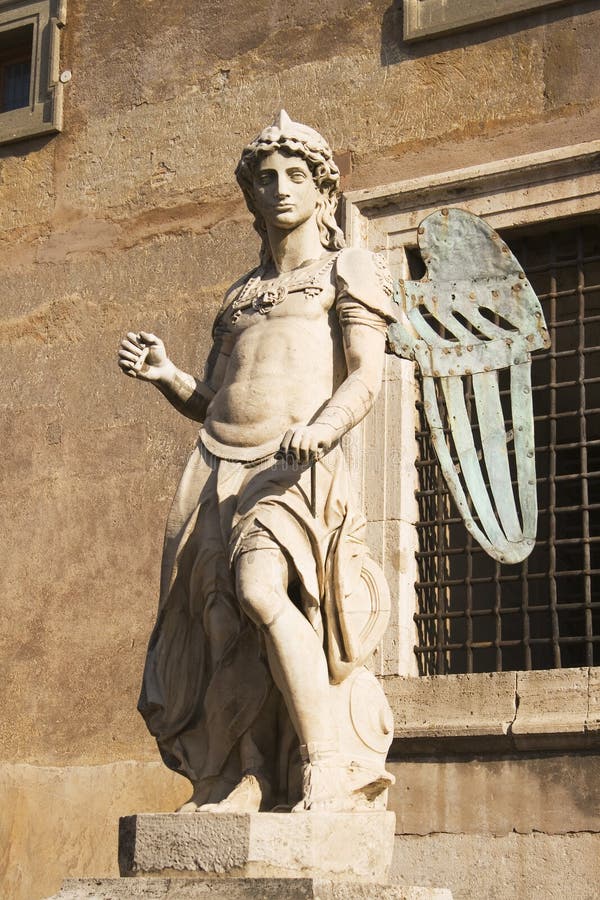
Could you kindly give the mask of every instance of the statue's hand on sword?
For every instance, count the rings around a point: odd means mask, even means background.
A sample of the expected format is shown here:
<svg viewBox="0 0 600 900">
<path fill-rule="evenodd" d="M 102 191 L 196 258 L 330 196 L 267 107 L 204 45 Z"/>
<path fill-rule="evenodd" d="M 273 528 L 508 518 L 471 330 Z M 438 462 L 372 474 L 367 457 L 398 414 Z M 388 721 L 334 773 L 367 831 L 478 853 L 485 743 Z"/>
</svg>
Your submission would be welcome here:
<svg viewBox="0 0 600 900">
<path fill-rule="evenodd" d="M 281 459 L 287 459 L 305 465 L 318 460 L 328 452 L 337 440 L 337 436 L 334 428 L 327 424 L 316 424 L 298 426 L 287 431 L 282 440 L 277 456 Z"/>
</svg>

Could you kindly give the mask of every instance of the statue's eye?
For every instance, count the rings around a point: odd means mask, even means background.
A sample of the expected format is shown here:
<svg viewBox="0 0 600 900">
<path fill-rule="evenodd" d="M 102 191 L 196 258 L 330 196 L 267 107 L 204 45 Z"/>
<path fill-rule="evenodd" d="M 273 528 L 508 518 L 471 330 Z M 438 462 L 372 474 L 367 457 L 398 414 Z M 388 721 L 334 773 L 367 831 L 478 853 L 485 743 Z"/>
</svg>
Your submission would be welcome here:
<svg viewBox="0 0 600 900">
<path fill-rule="evenodd" d="M 306 179 L 305 173 L 300 170 L 296 170 L 290 174 L 290 179 L 296 183 L 300 183 Z"/>
</svg>

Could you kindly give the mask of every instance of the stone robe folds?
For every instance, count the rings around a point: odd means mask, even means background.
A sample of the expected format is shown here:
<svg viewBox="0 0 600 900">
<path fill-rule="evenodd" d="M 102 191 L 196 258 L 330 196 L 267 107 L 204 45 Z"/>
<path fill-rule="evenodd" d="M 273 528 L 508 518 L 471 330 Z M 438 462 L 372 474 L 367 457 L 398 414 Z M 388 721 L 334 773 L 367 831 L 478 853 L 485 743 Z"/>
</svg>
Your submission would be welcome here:
<svg viewBox="0 0 600 900">
<path fill-rule="evenodd" d="M 285 553 L 297 578 L 289 593 L 322 639 L 333 684 L 341 681 L 365 660 L 374 647 L 361 647 L 352 628 L 352 599 L 367 588 L 363 572 L 370 572 L 369 584 L 384 576 L 370 558 L 364 540 L 365 520 L 356 503 L 341 448 L 336 446 L 313 466 L 292 465 L 271 455 L 258 461 L 241 462 L 216 457 L 202 443 L 202 433 L 183 474 L 168 520 L 163 561 L 159 613 L 148 648 L 139 708 L 159 746 L 164 762 L 196 784 L 214 782 L 218 800 L 224 783 L 236 784 L 244 770 L 239 747 L 246 741 L 245 766 L 249 753 L 272 777 L 277 800 L 291 803 L 298 746 L 281 697 L 272 681 L 259 630 L 245 616 L 236 600 L 234 568 L 236 557 L 247 550 L 278 546 Z M 349 321 L 384 330 L 394 318 L 389 276 L 379 259 L 366 250 L 341 250 L 324 277 L 335 286 L 336 301 L 330 315 L 341 346 L 341 328 Z M 224 315 L 236 294 L 229 294 L 215 326 L 222 332 Z"/>
</svg>

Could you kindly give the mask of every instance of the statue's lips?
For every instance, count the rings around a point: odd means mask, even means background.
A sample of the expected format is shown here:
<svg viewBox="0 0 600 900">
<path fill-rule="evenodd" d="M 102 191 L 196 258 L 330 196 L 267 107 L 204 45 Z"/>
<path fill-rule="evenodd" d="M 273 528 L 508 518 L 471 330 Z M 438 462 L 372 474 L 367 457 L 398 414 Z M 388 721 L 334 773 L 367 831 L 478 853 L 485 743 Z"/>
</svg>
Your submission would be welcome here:
<svg viewBox="0 0 600 900">
<path fill-rule="evenodd" d="M 275 206 L 274 205 L 273 210 L 276 212 L 283 212 L 290 211 L 294 209 L 294 205 L 292 204 L 279 204 Z"/>
</svg>

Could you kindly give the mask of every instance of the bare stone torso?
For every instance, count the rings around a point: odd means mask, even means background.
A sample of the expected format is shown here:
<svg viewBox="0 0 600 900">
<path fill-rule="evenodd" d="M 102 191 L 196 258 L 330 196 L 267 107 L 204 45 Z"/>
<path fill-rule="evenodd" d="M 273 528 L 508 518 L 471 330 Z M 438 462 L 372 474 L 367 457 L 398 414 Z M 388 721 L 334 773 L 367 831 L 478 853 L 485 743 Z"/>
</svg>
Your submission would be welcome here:
<svg viewBox="0 0 600 900">
<path fill-rule="evenodd" d="M 263 314 L 249 305 L 239 311 L 229 309 L 225 314 L 224 324 L 232 335 L 232 350 L 222 383 L 209 407 L 203 426 L 208 436 L 230 448 L 254 448 L 278 442 L 289 428 L 312 420 L 330 397 L 345 374 L 340 329 L 334 309 L 335 291 L 329 270 L 316 283 L 322 289 L 308 294 L 302 287 L 316 274 L 322 271 L 324 260 L 295 271 L 286 297 Z M 280 283 L 291 280 L 285 277 L 276 280 L 262 281 L 254 293 L 260 294 L 266 286 L 276 290 Z"/>
</svg>

